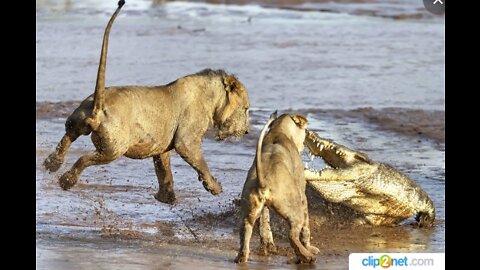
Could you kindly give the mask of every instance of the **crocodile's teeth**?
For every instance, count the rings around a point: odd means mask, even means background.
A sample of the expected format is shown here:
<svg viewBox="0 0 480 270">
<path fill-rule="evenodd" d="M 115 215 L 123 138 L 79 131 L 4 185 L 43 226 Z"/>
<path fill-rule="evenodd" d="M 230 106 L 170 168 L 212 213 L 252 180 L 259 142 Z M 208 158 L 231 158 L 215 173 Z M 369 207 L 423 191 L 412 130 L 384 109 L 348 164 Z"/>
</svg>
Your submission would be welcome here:
<svg viewBox="0 0 480 270">
<path fill-rule="evenodd" d="M 320 151 L 322 151 L 324 149 L 324 145 L 322 144 L 321 143 L 319 149 L 320 147 Z"/>
<path fill-rule="evenodd" d="M 339 155 L 340 153 L 339 149 L 338 151 L 337 149 L 336 154 Z"/>
</svg>

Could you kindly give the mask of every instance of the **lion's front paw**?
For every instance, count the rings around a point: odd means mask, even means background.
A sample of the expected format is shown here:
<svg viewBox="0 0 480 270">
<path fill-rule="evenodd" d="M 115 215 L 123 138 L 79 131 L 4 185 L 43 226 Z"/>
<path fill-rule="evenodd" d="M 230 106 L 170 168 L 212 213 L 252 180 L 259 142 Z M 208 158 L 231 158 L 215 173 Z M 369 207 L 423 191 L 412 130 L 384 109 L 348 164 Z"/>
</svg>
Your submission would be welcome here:
<svg viewBox="0 0 480 270">
<path fill-rule="evenodd" d="M 318 254 L 320 250 L 316 247 L 311 245 L 307 247 L 307 250 L 313 254 Z"/>
<path fill-rule="evenodd" d="M 159 190 L 154 196 L 155 199 L 163 203 L 169 204 L 172 205 L 176 202 L 176 197 L 174 192 L 172 191 L 163 191 Z"/>
<path fill-rule="evenodd" d="M 59 178 L 59 182 L 60 186 L 63 190 L 67 190 L 74 186 L 76 183 L 78 179 L 78 175 L 75 174 L 69 171 L 65 173 Z"/>
<path fill-rule="evenodd" d="M 267 243 L 260 246 L 260 253 L 266 256 L 270 254 L 276 254 L 278 250 L 277 249 L 276 245 L 273 243 Z"/>
<path fill-rule="evenodd" d="M 56 153 L 52 153 L 47 157 L 43 163 L 43 166 L 50 172 L 55 172 L 59 169 L 63 162 L 63 160 L 57 157 Z"/>
<path fill-rule="evenodd" d="M 310 264 L 315 262 L 317 258 L 312 255 L 307 255 L 305 256 L 300 256 L 297 261 L 296 263 L 299 264 Z"/>
<path fill-rule="evenodd" d="M 234 262 L 238 264 L 242 264 L 247 262 L 248 261 L 248 257 L 244 254 L 241 252 L 240 252 L 235 259 Z"/>
<path fill-rule="evenodd" d="M 211 194 L 216 195 L 220 194 L 222 191 L 222 187 L 220 183 L 216 180 L 213 177 L 213 180 L 209 181 L 202 181 L 202 183 L 205 189 L 211 193 Z"/>
</svg>

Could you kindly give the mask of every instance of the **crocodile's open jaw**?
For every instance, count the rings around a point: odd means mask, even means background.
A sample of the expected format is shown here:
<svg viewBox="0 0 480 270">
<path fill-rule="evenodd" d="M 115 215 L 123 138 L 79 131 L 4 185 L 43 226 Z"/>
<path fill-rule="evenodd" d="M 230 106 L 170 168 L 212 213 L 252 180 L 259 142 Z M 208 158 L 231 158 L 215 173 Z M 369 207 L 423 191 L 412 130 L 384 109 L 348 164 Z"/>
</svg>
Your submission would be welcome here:
<svg viewBox="0 0 480 270">
<path fill-rule="evenodd" d="M 355 163 L 361 162 L 365 162 L 370 164 L 371 162 L 367 155 L 359 152 L 354 151 L 341 145 L 334 143 L 330 140 L 319 137 L 316 133 L 307 129 L 306 132 L 306 137 L 304 143 L 306 147 L 306 151 L 311 158 L 315 156 L 320 157 L 324 160 L 327 165 L 334 169 L 345 168 L 350 166 Z"/>
<path fill-rule="evenodd" d="M 420 226 L 431 227 L 435 219 L 435 209 L 433 203 L 426 193 L 407 176 L 390 166 L 370 160 L 366 154 L 356 151 L 334 142 L 320 137 L 314 132 L 307 129 L 304 143 L 307 154 L 311 157 L 321 157 L 328 167 L 319 170 L 305 168 L 305 177 L 310 186 L 326 199 L 332 202 L 342 203 L 364 214 L 369 223 L 376 225 L 394 224 L 414 215 Z"/>
</svg>

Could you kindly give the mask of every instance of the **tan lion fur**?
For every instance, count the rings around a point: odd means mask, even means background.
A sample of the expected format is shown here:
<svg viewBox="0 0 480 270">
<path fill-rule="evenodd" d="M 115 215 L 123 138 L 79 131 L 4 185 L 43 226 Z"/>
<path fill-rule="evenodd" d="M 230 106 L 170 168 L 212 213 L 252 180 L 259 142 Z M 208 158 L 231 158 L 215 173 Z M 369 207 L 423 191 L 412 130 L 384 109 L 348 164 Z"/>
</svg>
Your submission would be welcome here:
<svg viewBox="0 0 480 270">
<path fill-rule="evenodd" d="M 272 208 L 290 223 L 289 240 L 298 258 L 297 262 L 310 263 L 315 261 L 314 254 L 318 253 L 318 249 L 310 244 L 310 234 L 307 199 L 305 193 L 306 182 L 304 176 L 304 169 L 300 154 L 304 147 L 305 131 L 308 122 L 303 116 L 284 114 L 274 120 L 271 118 L 262 130 L 257 147 L 257 155 L 248 173 L 241 197 L 240 249 L 234 262 L 243 263 L 248 261 L 249 253 L 249 244 L 254 224 L 259 216 L 262 215 L 260 232 L 262 248 L 266 252 L 276 250 L 269 224 L 269 214 L 267 206 Z M 266 130 L 271 122 L 271 127 L 267 135 L 263 138 Z"/>
<path fill-rule="evenodd" d="M 172 203 L 176 200 L 173 188 L 173 178 L 170 166 L 170 156 L 173 149 L 190 165 L 195 169 L 206 190 L 215 195 L 222 191 L 221 186 L 211 174 L 202 153 L 201 144 L 207 129 L 212 126 L 217 129 L 217 139 L 221 140 L 231 136 L 242 136 L 249 131 L 249 117 L 248 112 L 250 105 L 247 90 L 236 77 L 221 70 L 207 69 L 197 73 L 180 78 L 166 85 L 158 86 L 128 86 L 104 87 L 105 68 L 109 29 L 121 7 L 119 1 L 119 7 L 110 20 L 105 32 L 95 93 L 86 98 L 68 118 L 65 124 L 66 132 L 53 153 L 45 160 L 44 165 L 48 171 L 53 172 L 58 170 L 70 145 L 81 135 L 90 135 L 96 150 L 79 158 L 69 171 L 65 172 L 59 179 L 60 186 L 66 190 L 74 186 L 83 170 L 92 165 L 106 164 L 122 156 L 137 159 L 142 159 L 152 157 L 159 184 L 159 190 L 155 196 L 158 201 Z"/>
</svg>

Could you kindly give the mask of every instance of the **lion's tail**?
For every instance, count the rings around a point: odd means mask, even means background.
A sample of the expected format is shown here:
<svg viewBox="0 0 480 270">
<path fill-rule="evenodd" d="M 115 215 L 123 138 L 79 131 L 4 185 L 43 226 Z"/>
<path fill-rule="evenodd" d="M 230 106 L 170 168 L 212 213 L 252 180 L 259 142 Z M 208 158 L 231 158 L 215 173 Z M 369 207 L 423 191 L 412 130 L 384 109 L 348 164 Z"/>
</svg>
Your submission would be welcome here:
<svg viewBox="0 0 480 270">
<path fill-rule="evenodd" d="M 98 114 L 103 108 L 105 96 L 105 73 L 107 53 L 108 49 L 108 45 L 109 33 L 114 21 L 121 9 L 126 2 L 123 0 L 118 1 L 118 7 L 110 19 L 106 27 L 104 34 L 102 47 L 99 65 L 95 90 L 94 95 L 94 103 L 91 117 L 86 119 L 87 123 L 90 125 L 93 130 L 97 129 L 99 124 L 97 116 Z"/>
<path fill-rule="evenodd" d="M 270 125 L 277 117 L 277 111 L 275 111 L 275 112 L 271 114 L 269 119 L 263 128 L 260 134 L 259 139 L 257 143 L 256 154 L 256 166 L 257 176 L 260 188 L 265 188 L 266 184 L 264 180 L 263 171 L 263 167 L 261 155 L 261 151 L 264 137 L 266 132 Z"/>
</svg>

